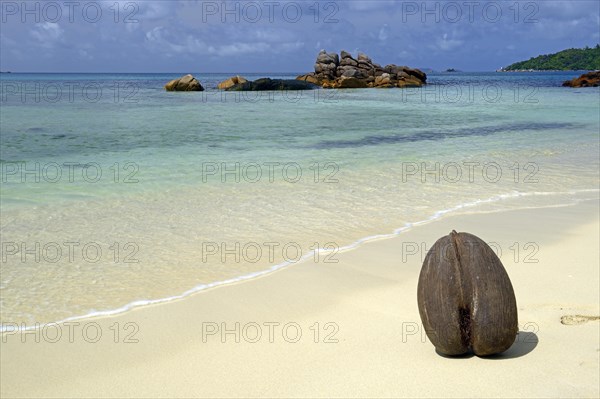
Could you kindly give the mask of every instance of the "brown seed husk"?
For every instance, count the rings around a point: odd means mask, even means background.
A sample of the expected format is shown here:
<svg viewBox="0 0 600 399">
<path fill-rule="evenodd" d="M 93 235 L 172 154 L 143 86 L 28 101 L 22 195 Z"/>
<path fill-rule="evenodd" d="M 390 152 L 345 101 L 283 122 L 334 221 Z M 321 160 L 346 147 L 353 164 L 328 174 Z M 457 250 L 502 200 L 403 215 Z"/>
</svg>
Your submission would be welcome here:
<svg viewBox="0 0 600 399">
<path fill-rule="evenodd" d="M 518 330 L 518 319 L 516 301 L 513 288 L 507 273 L 497 255 L 483 240 L 469 233 L 457 233 L 453 231 L 450 235 L 440 238 L 429 251 L 424 261 L 419 279 L 417 296 L 420 315 L 428 338 L 440 353 L 447 355 L 459 355 L 472 352 L 479 356 L 491 355 L 505 351 L 514 343 Z"/>
</svg>

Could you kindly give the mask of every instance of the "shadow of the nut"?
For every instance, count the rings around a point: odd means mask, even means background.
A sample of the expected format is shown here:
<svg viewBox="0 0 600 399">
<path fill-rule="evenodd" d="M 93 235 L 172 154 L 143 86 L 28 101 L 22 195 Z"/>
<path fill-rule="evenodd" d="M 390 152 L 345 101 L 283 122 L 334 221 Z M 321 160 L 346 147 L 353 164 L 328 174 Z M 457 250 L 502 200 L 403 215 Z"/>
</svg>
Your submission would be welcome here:
<svg viewBox="0 0 600 399">
<path fill-rule="evenodd" d="M 526 355 L 533 351 L 539 343 L 539 339 L 537 335 L 533 332 L 527 331 L 519 331 L 516 339 L 512 346 L 506 351 L 502 353 L 494 355 L 483 357 L 484 359 L 497 360 L 502 360 L 518 358 Z"/>
<path fill-rule="evenodd" d="M 539 338 L 535 333 L 527 331 L 519 331 L 514 343 L 509 349 L 502 353 L 488 356 L 480 356 L 481 359 L 492 360 L 504 360 L 518 358 L 527 355 L 535 349 L 539 342 Z M 440 356 L 445 358 L 460 359 L 467 359 L 475 356 L 472 352 L 461 355 L 455 356 L 446 355 L 440 352 L 436 348 L 436 353 Z"/>
<path fill-rule="evenodd" d="M 449 355 L 442 353 L 436 348 L 435 351 L 439 356 L 450 359 L 466 359 L 471 358 L 475 355 L 471 352 L 459 355 Z"/>
</svg>

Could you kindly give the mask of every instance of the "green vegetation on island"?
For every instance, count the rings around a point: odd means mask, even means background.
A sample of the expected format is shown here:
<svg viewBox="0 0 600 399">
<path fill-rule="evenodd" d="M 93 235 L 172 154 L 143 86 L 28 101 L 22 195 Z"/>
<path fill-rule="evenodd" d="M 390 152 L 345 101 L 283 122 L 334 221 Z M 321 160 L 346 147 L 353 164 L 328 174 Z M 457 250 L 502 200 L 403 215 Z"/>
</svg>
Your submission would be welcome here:
<svg viewBox="0 0 600 399">
<path fill-rule="evenodd" d="M 537 56 L 526 61 L 518 62 L 501 69 L 501 71 L 513 71 L 534 70 L 538 71 L 545 70 L 596 70 L 600 69 L 600 43 L 593 48 L 587 47 L 580 49 L 569 49 L 561 51 L 557 53 Z"/>
</svg>

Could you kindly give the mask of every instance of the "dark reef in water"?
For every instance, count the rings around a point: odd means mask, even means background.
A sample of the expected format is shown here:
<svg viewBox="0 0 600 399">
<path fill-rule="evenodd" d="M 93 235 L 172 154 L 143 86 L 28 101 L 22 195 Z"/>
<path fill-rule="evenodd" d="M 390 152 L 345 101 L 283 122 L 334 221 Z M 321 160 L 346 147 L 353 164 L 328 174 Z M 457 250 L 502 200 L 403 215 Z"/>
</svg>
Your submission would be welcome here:
<svg viewBox="0 0 600 399">
<path fill-rule="evenodd" d="M 239 83 L 226 89 L 226 91 L 265 91 L 288 90 L 311 90 L 317 88 L 318 86 L 309 82 L 295 80 L 273 79 L 267 78 L 264 78 L 253 81 L 247 81 L 243 83 Z"/>
<path fill-rule="evenodd" d="M 571 128 L 575 125 L 568 123 L 529 123 L 527 124 L 514 124 L 463 129 L 458 131 L 427 131 L 406 135 L 399 134 L 386 136 L 368 136 L 354 140 L 338 140 L 322 141 L 311 147 L 320 149 L 341 148 L 347 148 L 378 145 L 393 144 L 407 142 L 411 142 L 440 140 L 444 139 L 477 136 L 486 136 L 502 132 L 519 131 L 532 131 Z"/>
</svg>

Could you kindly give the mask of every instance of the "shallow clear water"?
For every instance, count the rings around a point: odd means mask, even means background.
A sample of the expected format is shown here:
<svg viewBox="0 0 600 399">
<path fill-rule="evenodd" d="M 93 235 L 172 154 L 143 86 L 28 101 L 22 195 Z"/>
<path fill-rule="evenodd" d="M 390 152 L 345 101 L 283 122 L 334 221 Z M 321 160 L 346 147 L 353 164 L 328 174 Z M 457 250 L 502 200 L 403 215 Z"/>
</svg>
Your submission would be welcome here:
<svg viewBox="0 0 600 399">
<path fill-rule="evenodd" d="M 562 204 L 598 197 L 599 173 L 600 89 L 563 89 L 560 84 L 578 73 L 479 73 L 433 74 L 429 78 L 430 85 L 423 89 L 242 93 L 216 92 L 216 84 L 229 76 L 196 74 L 208 90 L 201 93 L 165 93 L 161 86 L 181 73 L 169 74 L 67 74 L 3 74 L 0 112 L 2 184 L 0 225 L 2 242 L 0 293 L 3 323 L 44 323 L 93 313 L 127 308 L 128 304 L 174 297 L 214 283 L 251 275 L 322 247 L 345 247 L 369 235 L 388 234 L 414 223 L 452 212 L 487 211 Z M 288 75 L 263 74 L 272 77 L 294 78 Z"/>
</svg>

